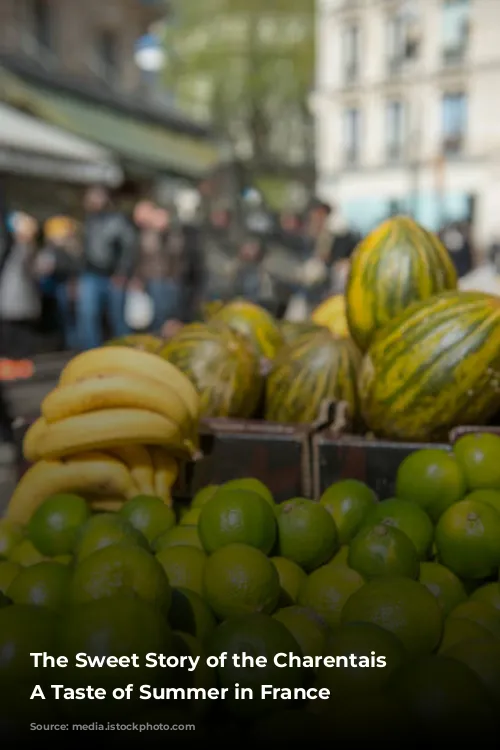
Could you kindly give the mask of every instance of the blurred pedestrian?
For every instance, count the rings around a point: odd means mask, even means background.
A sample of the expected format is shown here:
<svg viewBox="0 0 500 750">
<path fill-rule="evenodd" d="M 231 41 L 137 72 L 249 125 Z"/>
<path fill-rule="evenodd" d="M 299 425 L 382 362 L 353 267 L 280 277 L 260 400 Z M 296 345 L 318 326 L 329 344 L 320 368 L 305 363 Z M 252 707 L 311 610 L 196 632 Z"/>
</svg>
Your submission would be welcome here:
<svg viewBox="0 0 500 750">
<path fill-rule="evenodd" d="M 124 308 L 127 285 L 136 265 L 137 245 L 136 233 L 132 224 L 125 215 L 113 209 L 109 192 L 104 187 L 92 187 L 86 193 L 84 202 L 85 214 L 83 229 L 83 251 L 82 262 L 83 272 L 78 283 L 77 316 L 77 324 L 79 344 L 82 349 L 90 349 L 99 346 L 103 341 L 102 316 L 106 313 L 111 336 L 118 337 L 126 334 L 128 330 L 124 318 Z"/>
<path fill-rule="evenodd" d="M 69 350 L 75 350 L 79 348 L 76 311 L 78 284 L 78 278 L 82 268 L 82 249 L 76 222 L 71 218 L 63 216 L 57 216 L 47 221 L 44 226 L 44 247 L 37 257 L 35 266 L 40 278 L 49 279 L 53 282 L 58 312 L 58 320 L 62 336 L 63 348 Z"/>
<path fill-rule="evenodd" d="M 12 236 L 12 242 L 4 252 L 0 274 L 0 315 L 1 337 L 4 356 L 14 359 L 23 359 L 30 358 L 38 352 L 39 344 L 39 327 L 41 315 L 41 293 L 35 271 L 35 257 L 37 250 L 36 240 L 38 231 L 38 224 L 34 218 L 26 214 L 19 212 L 10 216 Z"/>
<path fill-rule="evenodd" d="M 249 235 L 243 242 L 240 249 L 234 275 L 234 296 L 244 298 L 249 301 L 264 307 L 275 315 L 277 307 L 277 301 L 275 293 L 275 286 L 272 278 L 265 266 L 265 262 L 267 247 L 265 241 L 262 237 Z"/>
<path fill-rule="evenodd" d="M 151 298 L 154 311 L 150 329 L 158 333 L 167 320 L 180 318 L 181 309 L 183 263 L 183 250 L 181 242 L 172 229 L 170 212 L 149 201 L 142 201 L 135 207 L 134 220 L 138 231 L 139 243 L 138 263 L 129 287 L 145 291 Z"/>
<path fill-rule="evenodd" d="M 0 190 L 0 280 L 4 268 L 12 250 L 13 238 L 8 223 L 7 207 L 5 201 L 3 190 Z M 12 417 L 2 382 L 0 380 L 0 441 L 14 447 L 15 441 Z M 5 351 L 2 336 L 2 330 L 0 326 L 0 357 L 5 357 Z"/>
</svg>

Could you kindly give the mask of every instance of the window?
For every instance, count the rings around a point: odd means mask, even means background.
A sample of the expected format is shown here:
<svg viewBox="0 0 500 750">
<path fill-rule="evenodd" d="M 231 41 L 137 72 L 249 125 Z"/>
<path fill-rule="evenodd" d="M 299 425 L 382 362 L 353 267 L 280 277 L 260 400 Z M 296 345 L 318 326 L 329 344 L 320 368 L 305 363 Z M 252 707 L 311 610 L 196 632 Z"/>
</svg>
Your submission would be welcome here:
<svg viewBox="0 0 500 750">
<path fill-rule="evenodd" d="M 357 163 L 359 159 L 360 129 L 360 111 L 356 108 L 350 108 L 345 111 L 344 118 L 344 141 L 346 161 L 349 164 L 353 165 Z"/>
<path fill-rule="evenodd" d="M 442 104 L 443 114 L 443 153 L 446 155 L 454 155 L 458 154 L 462 151 L 464 143 L 467 119 L 467 99 L 465 93 L 450 93 L 443 96 Z"/>
<path fill-rule="evenodd" d="M 470 0 L 445 0 L 443 8 L 443 39 L 442 41 L 444 62 L 448 64 L 454 64 L 463 60 L 467 50 L 469 34 L 470 10 Z"/>
<path fill-rule="evenodd" d="M 359 72 L 359 26 L 352 24 L 345 29 L 343 37 L 343 55 L 344 77 L 347 83 L 353 82 L 357 79 Z"/>
<path fill-rule="evenodd" d="M 54 47 L 54 26 L 53 9 L 49 0 L 32 0 L 31 7 L 31 14 L 33 35 L 38 46 L 46 50 L 52 51 Z"/>
<path fill-rule="evenodd" d="M 100 72 L 108 83 L 115 83 L 118 72 L 118 41 L 115 33 L 107 30 L 99 32 L 96 45 L 97 58 Z"/>
<path fill-rule="evenodd" d="M 404 140 L 404 104 L 400 101 L 391 101 L 387 103 L 386 112 L 386 156 L 389 161 L 396 161 L 400 160 L 403 154 Z"/>
<path fill-rule="evenodd" d="M 402 67 L 405 61 L 413 59 L 417 57 L 419 48 L 420 36 L 418 20 L 411 15 L 404 15 L 400 13 L 392 16 L 388 19 L 387 28 L 387 36 L 388 66 L 391 73 L 398 72 Z"/>
</svg>

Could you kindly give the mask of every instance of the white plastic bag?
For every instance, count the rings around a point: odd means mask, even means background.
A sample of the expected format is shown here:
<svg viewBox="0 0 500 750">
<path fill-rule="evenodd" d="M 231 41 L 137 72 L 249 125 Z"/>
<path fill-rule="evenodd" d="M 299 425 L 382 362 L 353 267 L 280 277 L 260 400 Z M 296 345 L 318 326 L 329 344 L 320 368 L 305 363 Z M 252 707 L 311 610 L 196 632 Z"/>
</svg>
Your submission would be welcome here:
<svg viewBox="0 0 500 750">
<path fill-rule="evenodd" d="M 138 331 L 147 329 L 152 323 L 154 316 L 154 308 L 153 301 L 147 293 L 141 290 L 134 289 L 127 291 L 125 303 L 124 316 L 127 326 L 133 330 Z"/>
</svg>

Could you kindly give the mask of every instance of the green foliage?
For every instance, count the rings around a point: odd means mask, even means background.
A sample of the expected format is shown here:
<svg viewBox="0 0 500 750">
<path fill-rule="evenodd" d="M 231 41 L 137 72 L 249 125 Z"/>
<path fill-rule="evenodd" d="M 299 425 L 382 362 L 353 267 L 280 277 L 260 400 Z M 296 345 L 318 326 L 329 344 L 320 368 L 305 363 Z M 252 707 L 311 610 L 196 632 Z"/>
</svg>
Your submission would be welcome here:
<svg viewBox="0 0 500 750">
<path fill-rule="evenodd" d="M 169 59 L 166 73 L 168 84 L 179 104 L 192 114 L 209 118 L 237 147 L 241 155 L 261 163 L 290 153 L 290 149 L 308 151 L 310 135 L 310 118 L 308 110 L 308 95 L 314 80 L 314 3 L 309 0 L 187 0 L 177 0 L 174 4 L 174 17 L 168 28 L 165 41 Z"/>
</svg>

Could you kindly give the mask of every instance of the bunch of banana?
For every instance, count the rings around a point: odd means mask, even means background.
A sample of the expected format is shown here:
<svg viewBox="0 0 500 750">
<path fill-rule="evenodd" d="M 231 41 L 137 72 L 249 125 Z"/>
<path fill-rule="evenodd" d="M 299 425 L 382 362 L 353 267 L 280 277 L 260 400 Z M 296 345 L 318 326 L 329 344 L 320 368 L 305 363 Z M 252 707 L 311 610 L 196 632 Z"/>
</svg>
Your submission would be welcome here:
<svg viewBox="0 0 500 750">
<path fill-rule="evenodd" d="M 42 402 L 41 416 L 26 433 L 23 446 L 24 457 L 33 464 L 23 477 L 12 496 L 7 512 L 8 517 L 20 523 L 27 522 L 36 508 L 48 496 L 62 492 L 77 492 L 88 499 L 93 508 L 103 510 L 118 509 L 124 501 L 139 494 L 156 495 L 171 504 L 171 489 L 177 479 L 180 461 L 192 460 L 199 456 L 197 428 L 200 414 L 200 400 L 194 386 L 175 366 L 153 354 L 124 347 L 107 346 L 77 355 L 63 370 L 57 386 Z"/>
</svg>

